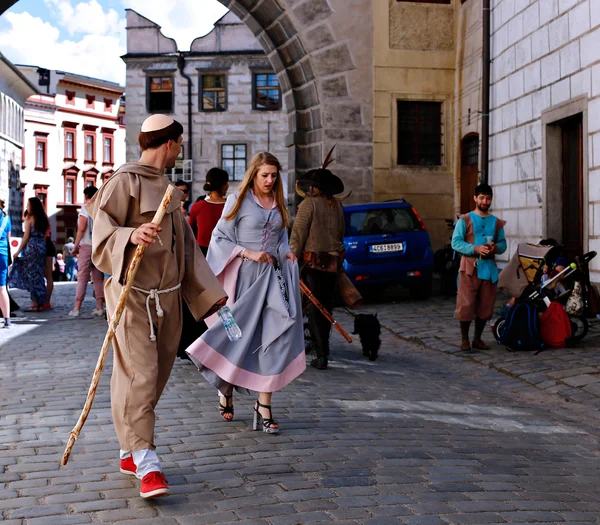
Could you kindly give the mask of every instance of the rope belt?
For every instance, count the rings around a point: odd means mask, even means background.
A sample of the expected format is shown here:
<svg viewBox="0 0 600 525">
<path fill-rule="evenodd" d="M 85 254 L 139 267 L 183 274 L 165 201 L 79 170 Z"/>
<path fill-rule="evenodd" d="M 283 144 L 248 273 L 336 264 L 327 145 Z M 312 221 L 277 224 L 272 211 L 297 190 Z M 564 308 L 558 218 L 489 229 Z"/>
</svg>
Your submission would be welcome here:
<svg viewBox="0 0 600 525">
<path fill-rule="evenodd" d="M 132 289 L 147 295 L 146 300 L 146 306 L 150 328 L 150 340 L 154 342 L 156 338 L 154 331 L 151 308 L 150 304 L 151 300 L 155 300 L 155 307 L 157 315 L 160 319 L 164 316 L 164 312 L 161 307 L 160 302 L 160 295 L 170 293 L 182 287 L 180 282 L 177 286 L 163 290 L 153 289 L 148 291 L 134 286 L 131 287 Z"/>
</svg>

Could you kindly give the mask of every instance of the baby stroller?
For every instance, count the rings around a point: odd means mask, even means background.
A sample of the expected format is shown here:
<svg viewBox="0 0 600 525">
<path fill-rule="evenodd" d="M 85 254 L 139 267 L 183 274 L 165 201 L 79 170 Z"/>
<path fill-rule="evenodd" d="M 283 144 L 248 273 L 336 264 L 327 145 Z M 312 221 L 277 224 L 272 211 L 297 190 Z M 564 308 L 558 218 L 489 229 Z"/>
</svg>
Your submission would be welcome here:
<svg viewBox="0 0 600 525">
<path fill-rule="evenodd" d="M 560 272 L 543 282 L 544 267 L 551 268 L 563 248 L 559 246 L 550 246 L 522 243 L 507 265 L 500 273 L 498 284 L 498 288 L 516 299 L 516 305 L 525 303 L 532 306 L 532 311 L 545 312 L 551 302 L 557 301 L 564 305 L 571 294 L 575 282 L 582 279 L 590 261 L 596 256 L 596 252 L 592 251 L 585 254 L 569 264 Z M 582 315 L 569 315 L 572 334 L 567 343 L 571 345 L 580 341 L 587 335 L 589 328 L 587 319 Z M 496 321 L 492 326 L 493 335 L 499 343 L 506 339 L 508 326 L 505 317 Z M 566 291 L 560 294 L 555 292 L 554 287 L 559 281 L 564 284 Z"/>
</svg>

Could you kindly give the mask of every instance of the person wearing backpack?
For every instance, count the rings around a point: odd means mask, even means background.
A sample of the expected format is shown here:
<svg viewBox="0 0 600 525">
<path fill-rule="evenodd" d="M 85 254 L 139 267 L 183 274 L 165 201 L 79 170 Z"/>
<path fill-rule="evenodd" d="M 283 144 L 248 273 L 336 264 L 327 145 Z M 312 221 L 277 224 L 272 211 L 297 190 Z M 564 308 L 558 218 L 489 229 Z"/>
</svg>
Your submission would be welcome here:
<svg viewBox="0 0 600 525">
<path fill-rule="evenodd" d="M 493 197 L 492 188 L 486 184 L 479 184 L 474 191 L 475 210 L 461 216 L 457 222 L 452 238 L 451 247 L 462 255 L 459 272 L 457 301 L 455 318 L 460 322 L 461 334 L 461 350 L 465 351 L 489 349 L 488 345 L 481 339 L 486 323 L 493 315 L 499 273 L 495 261 L 495 255 L 505 253 L 507 246 L 504 231 L 506 222 L 489 213 Z M 473 320 L 475 320 L 475 330 L 472 344 L 469 340 L 469 329 Z"/>
<path fill-rule="evenodd" d="M 77 256 L 78 271 L 77 278 L 76 298 L 74 308 L 67 316 L 78 317 L 80 313 L 80 309 L 85 297 L 87 285 L 90 279 L 90 274 L 92 277 L 97 305 L 95 310 L 91 311 L 93 316 L 104 316 L 104 274 L 93 265 L 91 257 L 92 255 L 92 220 L 85 208 L 85 204 L 87 204 L 99 189 L 93 186 L 89 186 L 84 189 L 84 205 L 79 212 L 78 223 L 78 229 L 74 245 L 73 254 Z"/>
</svg>

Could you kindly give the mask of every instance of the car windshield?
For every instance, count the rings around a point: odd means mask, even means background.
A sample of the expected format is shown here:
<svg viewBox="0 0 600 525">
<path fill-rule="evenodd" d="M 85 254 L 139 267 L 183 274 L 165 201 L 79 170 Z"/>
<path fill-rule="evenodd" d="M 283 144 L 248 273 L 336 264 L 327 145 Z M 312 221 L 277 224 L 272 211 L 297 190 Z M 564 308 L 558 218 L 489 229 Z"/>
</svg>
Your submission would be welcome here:
<svg viewBox="0 0 600 525">
<path fill-rule="evenodd" d="M 361 236 L 383 234 L 394 234 L 404 232 L 421 231 L 421 226 L 418 220 L 410 208 L 383 208 L 379 209 L 373 209 L 350 212 L 346 212 L 346 235 L 353 236 Z"/>
</svg>

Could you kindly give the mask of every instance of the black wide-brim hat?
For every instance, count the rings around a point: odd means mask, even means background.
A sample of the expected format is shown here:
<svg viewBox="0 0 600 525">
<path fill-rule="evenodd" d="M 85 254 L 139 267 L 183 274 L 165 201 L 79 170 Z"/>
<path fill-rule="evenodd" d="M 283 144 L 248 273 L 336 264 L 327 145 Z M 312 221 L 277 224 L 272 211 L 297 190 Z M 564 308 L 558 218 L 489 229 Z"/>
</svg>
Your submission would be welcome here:
<svg viewBox="0 0 600 525">
<path fill-rule="evenodd" d="M 309 171 L 301 177 L 301 181 L 318 188 L 327 193 L 334 195 L 344 192 L 344 185 L 341 179 L 332 173 L 330 170 L 322 168 L 318 168 Z"/>
</svg>

